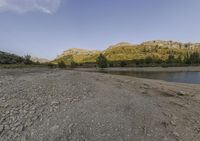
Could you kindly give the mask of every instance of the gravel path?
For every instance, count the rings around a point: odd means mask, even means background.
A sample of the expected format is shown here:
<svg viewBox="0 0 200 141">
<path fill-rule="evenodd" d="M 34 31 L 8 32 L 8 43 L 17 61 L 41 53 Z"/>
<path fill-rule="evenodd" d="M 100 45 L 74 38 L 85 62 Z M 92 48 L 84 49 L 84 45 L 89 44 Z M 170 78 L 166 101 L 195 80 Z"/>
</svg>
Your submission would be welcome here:
<svg viewBox="0 0 200 141">
<path fill-rule="evenodd" d="M 0 141 L 68 141 L 158 141 L 199 141 L 200 137 L 200 85 L 172 83 L 161 81 L 142 79 L 125 76 L 118 76 L 106 74 L 82 72 L 78 71 L 40 68 L 27 69 L 16 69 L 8 70 L 4 69 L 0 70 Z"/>
</svg>

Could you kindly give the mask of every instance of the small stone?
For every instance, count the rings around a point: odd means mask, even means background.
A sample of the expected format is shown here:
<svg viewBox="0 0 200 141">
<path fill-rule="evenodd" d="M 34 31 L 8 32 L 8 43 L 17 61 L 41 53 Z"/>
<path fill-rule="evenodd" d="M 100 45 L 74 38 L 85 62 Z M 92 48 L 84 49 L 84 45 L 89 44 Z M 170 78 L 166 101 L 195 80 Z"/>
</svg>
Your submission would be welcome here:
<svg viewBox="0 0 200 141">
<path fill-rule="evenodd" d="M 72 123 L 67 127 L 71 128 L 74 124 Z"/>
<path fill-rule="evenodd" d="M 170 121 L 171 125 L 176 126 L 176 125 L 175 121 Z"/>
<path fill-rule="evenodd" d="M 57 125 L 54 126 L 49 129 L 53 132 L 54 132 L 60 127 Z"/>
<path fill-rule="evenodd" d="M 11 111 L 6 111 L 6 114 L 9 114 L 10 112 Z"/>
<path fill-rule="evenodd" d="M 25 126 L 21 125 L 15 129 L 20 132 L 23 131 L 24 131 L 24 127 Z"/>
<path fill-rule="evenodd" d="M 27 140 L 26 136 L 22 136 L 21 141 L 27 141 Z"/>
<path fill-rule="evenodd" d="M 5 104 L 4 108 L 10 107 L 9 106 L 9 104 Z"/>
<path fill-rule="evenodd" d="M 151 137 L 151 134 L 147 134 L 147 136 Z"/>
<path fill-rule="evenodd" d="M 27 111 L 25 110 L 22 111 L 25 113 L 27 113 Z"/>
<path fill-rule="evenodd" d="M 20 123 L 18 122 L 14 124 L 14 127 L 16 127 L 20 125 Z"/>
<path fill-rule="evenodd" d="M 166 135 L 165 137 L 164 135 L 163 140 L 166 141 L 167 139 Z"/>
<path fill-rule="evenodd" d="M 57 105 L 61 103 L 58 101 L 53 101 L 52 100 L 51 105 Z"/>
<path fill-rule="evenodd" d="M 186 92 L 182 91 L 181 91 L 176 94 L 180 96 L 185 96 L 186 94 Z"/>
<path fill-rule="evenodd" d="M 12 131 L 16 129 L 17 128 L 13 127 L 11 129 Z"/>
<path fill-rule="evenodd" d="M 36 112 L 33 110 L 32 110 L 28 113 L 33 114 Z"/>
<path fill-rule="evenodd" d="M 0 127 L 0 134 L 3 132 L 4 128 L 4 126 L 2 124 Z"/>
<path fill-rule="evenodd" d="M 29 119 L 28 119 L 25 124 L 27 127 L 28 127 L 32 125 L 32 121 Z"/>
<path fill-rule="evenodd" d="M 11 139 L 13 136 L 14 135 L 13 131 L 8 131 L 7 134 L 9 139 Z"/>
<path fill-rule="evenodd" d="M 166 129 L 167 127 L 169 124 L 166 122 L 164 121 L 160 123 L 165 127 Z"/>
<path fill-rule="evenodd" d="M 40 117 L 36 115 L 36 116 L 33 117 L 33 119 L 34 121 L 38 119 Z"/>
<path fill-rule="evenodd" d="M 124 80 L 125 83 L 129 83 L 131 81 L 129 80 Z"/>
<path fill-rule="evenodd" d="M 4 128 L 5 130 L 9 130 L 11 128 L 7 125 L 5 125 Z"/>
<path fill-rule="evenodd" d="M 174 136 L 179 137 L 180 136 L 177 132 L 173 132 L 173 134 Z"/>
</svg>

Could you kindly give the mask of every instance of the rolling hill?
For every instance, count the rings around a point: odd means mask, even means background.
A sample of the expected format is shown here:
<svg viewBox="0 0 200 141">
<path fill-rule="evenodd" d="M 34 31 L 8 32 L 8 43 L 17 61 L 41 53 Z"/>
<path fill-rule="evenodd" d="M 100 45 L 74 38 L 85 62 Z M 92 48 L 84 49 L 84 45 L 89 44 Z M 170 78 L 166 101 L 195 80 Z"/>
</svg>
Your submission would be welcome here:
<svg viewBox="0 0 200 141">
<path fill-rule="evenodd" d="M 150 41 L 144 42 L 140 44 L 133 44 L 125 42 L 122 42 L 115 45 L 109 46 L 106 50 L 102 51 L 94 51 L 79 49 L 75 48 L 67 50 L 62 54 L 57 57 L 57 58 L 52 62 L 56 64 L 61 60 L 65 62 L 66 64 L 70 64 L 71 60 L 77 63 L 95 63 L 96 61 L 97 56 L 101 53 L 106 57 L 108 61 L 112 62 L 119 61 L 126 61 L 143 60 L 147 58 L 151 58 L 156 60 L 159 61 L 165 61 L 170 57 L 168 56 L 173 55 L 175 59 L 179 59 L 183 60 L 189 54 L 187 53 L 198 52 L 200 51 L 200 43 L 183 43 L 174 41 L 170 41 L 154 40 L 155 41 Z"/>
<path fill-rule="evenodd" d="M 73 61 L 77 63 L 87 63 L 94 62 L 96 61 L 96 57 L 101 53 L 100 51 L 92 50 L 87 50 L 75 48 L 71 48 L 73 49 L 70 49 L 66 51 L 65 51 L 60 55 L 53 61 L 51 62 L 57 64 L 58 62 L 63 61 L 67 64 L 70 64 L 71 61 Z"/>
</svg>

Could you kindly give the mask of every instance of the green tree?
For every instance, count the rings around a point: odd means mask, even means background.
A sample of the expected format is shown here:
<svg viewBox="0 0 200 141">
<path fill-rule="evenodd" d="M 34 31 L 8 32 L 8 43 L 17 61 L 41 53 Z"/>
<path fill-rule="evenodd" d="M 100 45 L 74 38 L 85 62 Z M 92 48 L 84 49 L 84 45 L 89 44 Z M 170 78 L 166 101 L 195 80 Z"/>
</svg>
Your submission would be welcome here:
<svg viewBox="0 0 200 141">
<path fill-rule="evenodd" d="M 72 60 L 70 64 L 71 69 L 72 68 L 75 68 L 78 64 L 74 61 Z"/>
<path fill-rule="evenodd" d="M 30 55 L 26 55 L 25 57 L 24 55 L 24 64 L 29 65 L 33 63 L 31 60 L 31 56 Z"/>
<path fill-rule="evenodd" d="M 171 54 L 168 56 L 167 63 L 171 64 L 175 63 L 175 58 L 173 54 Z"/>
<path fill-rule="evenodd" d="M 191 64 L 199 64 L 200 60 L 200 56 L 198 52 L 193 52 L 190 56 L 190 58 L 189 59 Z"/>
<path fill-rule="evenodd" d="M 184 58 L 183 62 L 186 64 L 190 64 L 190 56 L 189 52 L 186 52 L 185 56 L 184 54 Z"/>
<path fill-rule="evenodd" d="M 54 64 L 50 62 L 51 63 L 47 63 L 47 66 L 51 68 L 53 68 L 57 66 L 55 65 Z"/>
<path fill-rule="evenodd" d="M 100 54 L 97 58 L 96 60 L 98 67 L 102 68 L 106 68 L 108 66 L 108 62 L 106 58 L 103 54 Z"/>
<path fill-rule="evenodd" d="M 120 67 L 124 67 L 127 66 L 127 62 L 123 61 L 120 62 Z"/>
<path fill-rule="evenodd" d="M 66 65 L 64 61 L 60 61 L 59 63 L 58 61 L 58 67 L 61 68 L 66 68 Z"/>
<path fill-rule="evenodd" d="M 179 55 L 176 60 L 178 62 L 176 63 L 182 64 L 183 62 L 182 57 L 183 56 Z"/>
<path fill-rule="evenodd" d="M 146 64 L 150 64 L 154 62 L 153 58 L 151 56 L 147 56 L 144 61 Z"/>
</svg>

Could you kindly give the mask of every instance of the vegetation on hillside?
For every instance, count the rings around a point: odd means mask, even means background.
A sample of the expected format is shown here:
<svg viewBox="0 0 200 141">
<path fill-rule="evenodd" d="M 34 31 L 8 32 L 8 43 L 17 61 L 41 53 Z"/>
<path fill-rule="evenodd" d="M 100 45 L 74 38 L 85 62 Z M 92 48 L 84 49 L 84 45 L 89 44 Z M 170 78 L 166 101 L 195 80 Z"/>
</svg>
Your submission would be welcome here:
<svg viewBox="0 0 200 141">
<path fill-rule="evenodd" d="M 146 42 L 139 45 L 135 45 L 127 43 L 122 43 L 112 46 L 105 50 L 101 52 L 96 51 L 94 53 L 81 50 L 75 49 L 75 51 L 72 50 L 74 49 L 70 49 L 70 51 L 66 51 L 61 57 L 59 57 L 53 61 L 54 65 L 61 61 L 63 61 L 68 65 L 70 65 L 72 60 L 78 65 L 82 65 L 80 66 L 91 64 L 95 64 L 93 65 L 94 67 L 96 63 L 99 67 L 99 61 L 98 63 L 99 57 L 100 55 L 105 57 L 108 63 L 107 67 L 108 66 L 113 67 L 117 66 L 120 67 L 132 66 L 143 65 L 152 65 L 156 64 L 161 65 L 171 65 L 169 64 L 178 65 L 186 65 L 199 64 L 200 62 L 200 44 L 184 44 L 176 42 L 168 41 L 148 41 L 150 42 Z"/>
<path fill-rule="evenodd" d="M 0 50 L 0 64 L 21 64 L 30 65 L 34 63 L 31 61 L 31 56 L 29 55 L 27 55 L 23 57 L 17 55 L 4 52 L 1 52 Z"/>
<path fill-rule="evenodd" d="M 23 62 L 24 60 L 24 58 L 16 55 L 3 52 L 0 52 L 0 64 L 19 64 Z"/>
<path fill-rule="evenodd" d="M 66 51 L 61 55 L 51 62 L 45 63 L 50 67 L 59 67 L 63 68 L 68 67 L 74 68 L 79 66 L 84 67 L 95 67 L 97 66 L 101 68 L 110 67 L 120 67 L 143 66 L 149 66 L 156 65 L 165 66 L 171 65 L 175 66 L 180 65 L 200 65 L 200 44 L 193 44 L 189 43 L 185 44 L 169 41 L 150 41 L 137 45 L 126 43 L 120 43 L 116 45 L 111 46 L 107 49 L 103 51 L 92 51 L 80 49 L 71 49 Z M 23 57 L 3 52 L 0 52 L 0 64 L 22 64 L 27 65 L 36 64 L 40 64 L 39 62 L 35 63 L 36 62 L 31 61 L 31 56 L 28 55 Z"/>
<path fill-rule="evenodd" d="M 80 49 L 74 48 L 75 49 L 70 49 L 66 51 L 62 54 L 58 56 L 55 60 L 52 61 L 53 64 L 58 64 L 58 62 L 63 61 L 68 65 L 72 64 L 71 63 L 71 62 L 75 62 L 77 64 L 88 63 L 92 63 L 96 62 L 96 59 L 100 53 L 99 51 L 93 51 Z"/>
<path fill-rule="evenodd" d="M 66 65 L 64 61 L 60 61 L 58 64 L 58 67 L 61 68 L 66 68 Z"/>
</svg>

